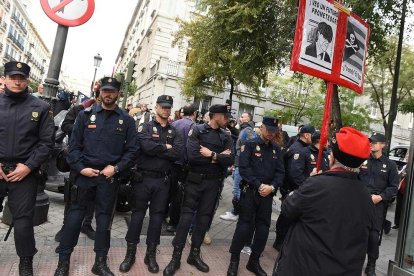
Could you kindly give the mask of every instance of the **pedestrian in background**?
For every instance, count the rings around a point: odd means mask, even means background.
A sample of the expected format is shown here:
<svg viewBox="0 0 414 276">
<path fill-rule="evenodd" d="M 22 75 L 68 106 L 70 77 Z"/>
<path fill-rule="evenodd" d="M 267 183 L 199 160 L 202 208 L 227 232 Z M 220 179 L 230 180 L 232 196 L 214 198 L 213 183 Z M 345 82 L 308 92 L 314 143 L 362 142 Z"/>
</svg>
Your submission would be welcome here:
<svg viewBox="0 0 414 276">
<path fill-rule="evenodd" d="M 371 154 L 366 162 L 361 167 L 359 177 L 365 184 L 371 195 L 372 201 L 375 205 L 375 211 L 376 217 L 375 221 L 376 227 L 373 228 L 369 235 L 367 255 L 368 255 L 368 260 L 365 272 L 367 276 L 376 276 L 375 270 L 376 262 L 379 256 L 379 246 L 383 227 L 386 214 L 388 208 L 388 204 L 394 196 L 396 196 L 399 184 L 399 179 L 397 167 L 394 161 L 391 160 L 383 154 L 386 140 L 384 135 L 379 133 L 373 133 L 369 139 L 371 148 Z"/>
<path fill-rule="evenodd" d="M 64 225 L 60 246 L 58 267 L 55 272 L 55 276 L 65 276 L 69 274 L 70 257 L 77 242 L 86 211 L 88 201 L 95 200 L 96 230 L 94 248 L 96 255 L 92 270 L 94 274 L 107 276 L 114 275 L 110 270 L 107 264 L 107 256 L 110 245 L 110 232 L 113 215 L 115 200 L 117 196 L 118 174 L 127 170 L 132 166 L 137 154 L 137 142 L 135 124 L 134 119 L 116 105 L 119 94 L 121 83 L 110 77 L 106 77 L 101 80 L 100 94 L 101 104 L 81 111 L 76 120 L 70 140 L 68 161 L 75 178 L 75 182 L 71 189 L 72 203 L 67 215 L 67 221 Z"/>
<path fill-rule="evenodd" d="M 288 195 L 282 204 L 281 210 L 293 223 L 285 239 L 273 275 L 278 276 L 304 276 L 339 275 L 360 276 L 365 258 L 369 234 L 374 225 L 375 217 L 375 208 L 364 182 L 358 179 L 359 166 L 369 157 L 370 149 L 368 138 L 360 132 L 352 128 L 345 127 L 341 129 L 331 141 L 332 151 L 330 161 L 331 169 L 321 174 L 310 177 L 297 189 Z"/>
<path fill-rule="evenodd" d="M 272 206 L 273 198 L 279 186 L 283 183 L 284 173 L 284 168 L 280 146 L 273 142 L 278 129 L 278 121 L 275 117 L 264 116 L 262 122 L 260 136 L 247 141 L 241 146 L 240 153 L 239 164 L 240 174 L 242 178 L 241 187 L 242 188 L 239 205 L 239 219 L 233 237 L 232 243 L 230 248 L 231 258 L 227 274 L 229 276 L 237 276 L 241 251 L 246 243 L 250 242 L 254 232 L 253 242 L 251 246 L 251 254 L 248 262 L 246 268 L 255 274 L 262 276 L 267 275 L 260 264 L 259 259 L 265 247 L 268 237 L 271 220 Z"/>
<path fill-rule="evenodd" d="M 154 120 L 144 123 L 138 127 L 139 152 L 137 160 L 137 170 L 132 183 L 133 189 L 132 210 L 131 219 L 125 239 L 127 242 L 127 250 L 125 258 L 118 269 L 122 272 L 128 272 L 135 261 L 136 249 L 139 242 L 144 218 L 149 207 L 149 223 L 146 241 L 147 247 L 144 262 L 148 267 L 148 271 L 152 273 L 158 273 L 159 266 L 156 260 L 156 253 L 157 247 L 160 243 L 161 229 L 169 196 L 170 182 L 169 177 L 173 162 L 179 160 L 183 153 L 183 143 L 181 133 L 176 130 L 168 121 L 173 103 L 172 97 L 168 95 L 162 95 L 157 98 L 155 109 L 156 115 Z"/>
<path fill-rule="evenodd" d="M 4 93 L 0 93 L 0 196 L 8 195 L 8 203 L 13 220 L 15 245 L 17 254 L 20 258 L 19 267 L 19 275 L 33 275 L 33 257 L 37 251 L 35 244 L 33 221 L 37 190 L 38 174 L 39 168 L 47 159 L 54 145 L 54 125 L 53 118 L 49 104 L 29 94 L 28 90 L 30 67 L 25 63 L 13 61 L 5 64 L 5 86 Z"/>
</svg>

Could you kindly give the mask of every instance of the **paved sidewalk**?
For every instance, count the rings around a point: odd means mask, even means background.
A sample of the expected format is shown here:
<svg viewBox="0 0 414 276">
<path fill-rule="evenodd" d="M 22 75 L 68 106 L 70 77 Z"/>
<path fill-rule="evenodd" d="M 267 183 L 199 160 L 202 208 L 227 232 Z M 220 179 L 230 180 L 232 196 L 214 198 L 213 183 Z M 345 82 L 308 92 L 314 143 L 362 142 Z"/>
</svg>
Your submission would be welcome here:
<svg viewBox="0 0 414 276">
<path fill-rule="evenodd" d="M 184 250 L 180 269 L 175 275 L 214 275 L 221 276 L 226 274 L 230 256 L 228 251 L 234 231 L 237 222 L 222 221 L 219 216 L 230 209 L 232 196 L 232 179 L 228 178 L 225 183 L 219 208 L 216 213 L 209 233 L 213 240 L 211 245 L 202 245 L 202 257 L 211 268 L 208 274 L 202 273 L 186 263 L 189 250 L 189 245 Z M 34 269 L 35 275 L 47 276 L 53 274 L 57 264 L 58 257 L 54 250 L 58 244 L 54 240 L 54 235 L 61 228 L 63 217 L 64 203 L 62 194 L 47 192 L 50 198 L 50 208 L 47 222 L 35 228 L 36 245 L 39 251 L 34 258 Z M 118 268 L 123 259 L 126 249 L 126 243 L 124 239 L 127 229 L 127 223 L 131 213 L 117 213 L 114 218 L 111 236 L 111 248 L 109 254 L 109 264 L 115 275 L 154 275 L 148 272 L 143 260 L 146 248 L 144 238 L 138 248 L 137 261 L 129 273 L 119 273 Z M 94 261 L 93 242 L 81 233 L 77 247 L 72 255 L 70 275 L 93 275 L 90 271 Z M 0 236 L 1 240 L 0 253 L 0 275 L 18 275 L 18 258 L 15 252 L 12 234 L 7 242 L 3 242 L 8 226 L 0 222 Z M 377 267 L 377 275 L 386 276 L 389 260 L 394 258 L 396 241 L 398 232 L 392 229 L 390 235 L 384 235 Z M 274 229 L 276 220 L 280 210 L 280 201 L 275 196 L 274 205 L 274 211 L 272 215 L 272 224 L 267 245 L 260 263 L 270 276 L 277 253 L 272 247 L 275 236 Z M 157 275 L 162 275 L 162 271 L 170 260 L 172 252 L 171 242 L 172 238 L 171 234 L 163 230 L 157 258 L 161 271 Z M 241 260 L 239 270 L 239 275 L 254 275 L 245 268 L 248 258 L 246 254 L 241 254 Z M 388 219 L 392 220 L 394 213 L 394 205 L 388 211 Z M 146 234 L 147 218 L 144 223 L 142 234 Z"/>
</svg>

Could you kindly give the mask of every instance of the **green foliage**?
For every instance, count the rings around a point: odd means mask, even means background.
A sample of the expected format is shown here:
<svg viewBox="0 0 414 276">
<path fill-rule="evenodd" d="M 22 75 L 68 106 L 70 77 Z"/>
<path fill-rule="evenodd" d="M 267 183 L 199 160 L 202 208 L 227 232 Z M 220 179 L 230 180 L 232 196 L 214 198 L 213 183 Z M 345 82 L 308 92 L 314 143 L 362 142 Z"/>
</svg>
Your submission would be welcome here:
<svg viewBox="0 0 414 276">
<path fill-rule="evenodd" d="M 395 59 L 397 46 L 396 38 L 389 39 L 389 49 L 374 61 L 367 66 L 365 93 L 369 93 L 371 98 L 377 105 L 380 111 L 384 127 L 386 130 L 388 125 L 387 120 L 389 113 L 394 74 Z M 403 47 L 397 95 L 396 107 L 403 103 L 403 105 L 399 109 L 404 112 L 412 112 L 408 110 L 413 110 L 410 103 L 412 103 L 412 91 L 414 88 L 414 65 L 414 51 L 410 46 L 404 45 Z"/>
<path fill-rule="evenodd" d="M 29 84 L 29 88 L 30 86 L 33 90 L 33 92 L 37 92 L 39 83 L 37 82 L 33 82 L 32 80 Z"/>
<path fill-rule="evenodd" d="M 137 86 L 135 82 L 131 82 L 128 86 L 127 90 L 128 92 L 128 97 L 131 96 L 135 95 L 135 94 L 137 90 Z"/>
<path fill-rule="evenodd" d="M 305 121 L 310 123 L 316 127 L 321 129 L 324 109 L 326 86 L 322 80 L 301 74 L 295 74 L 292 78 L 277 77 L 273 79 L 274 90 L 272 92 L 272 100 L 285 103 L 285 106 L 280 110 L 272 111 L 268 113 L 280 118 L 284 124 L 288 124 L 297 125 Z M 343 125 L 353 127 L 363 131 L 370 131 L 369 124 L 375 121 L 369 117 L 369 110 L 362 106 L 354 105 L 354 98 L 358 96 L 356 93 L 347 89 L 341 89 L 339 95 L 341 103 Z"/>
<path fill-rule="evenodd" d="M 189 40 L 190 50 L 186 64 L 187 68 L 182 86 L 182 95 L 187 96 L 200 96 L 210 89 L 216 93 L 221 93 L 229 84 L 232 89 L 238 85 L 243 84 L 250 92 L 260 95 L 260 87 L 266 85 L 269 71 L 278 70 L 286 65 L 290 55 L 297 7 L 295 1 L 285 0 L 276 1 L 272 0 L 242 0 L 238 1 L 220 0 L 200 0 L 200 10 L 206 9 L 206 13 L 202 15 L 196 15 L 191 22 L 180 22 L 181 26 L 174 43 L 179 44 L 184 43 Z"/>
</svg>

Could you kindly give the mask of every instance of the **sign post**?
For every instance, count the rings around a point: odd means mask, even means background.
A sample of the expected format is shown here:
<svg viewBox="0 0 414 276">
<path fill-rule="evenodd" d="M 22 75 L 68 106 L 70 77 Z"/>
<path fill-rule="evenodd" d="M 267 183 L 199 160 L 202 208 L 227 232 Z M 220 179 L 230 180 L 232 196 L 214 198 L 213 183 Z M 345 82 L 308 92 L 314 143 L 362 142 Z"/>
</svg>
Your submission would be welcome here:
<svg viewBox="0 0 414 276">
<path fill-rule="evenodd" d="M 59 83 L 59 78 L 62 61 L 69 27 L 79 26 L 89 20 L 93 13 L 95 5 L 94 0 L 89 0 L 85 1 L 81 0 L 41 0 L 41 5 L 46 15 L 58 24 L 57 30 L 47 77 L 44 81 L 44 100 L 48 101 L 51 105 L 53 110 Z M 46 181 L 45 179 L 38 185 L 35 211 L 36 216 L 35 226 L 47 221 L 47 216 L 50 203 L 48 195 L 44 192 Z"/>
</svg>

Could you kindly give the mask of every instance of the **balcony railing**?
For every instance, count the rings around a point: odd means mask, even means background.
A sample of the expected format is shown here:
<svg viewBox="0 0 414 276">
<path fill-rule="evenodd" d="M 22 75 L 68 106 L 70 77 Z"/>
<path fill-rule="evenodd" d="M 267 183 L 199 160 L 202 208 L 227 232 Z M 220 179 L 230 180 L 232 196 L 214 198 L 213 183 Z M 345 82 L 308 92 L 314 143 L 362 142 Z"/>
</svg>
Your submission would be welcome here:
<svg viewBox="0 0 414 276">
<path fill-rule="evenodd" d="M 185 75 L 184 74 L 185 67 L 184 63 L 171 60 L 167 58 L 160 58 L 160 60 L 150 68 L 150 77 L 157 73 L 158 73 L 169 76 L 181 78 Z"/>
</svg>

